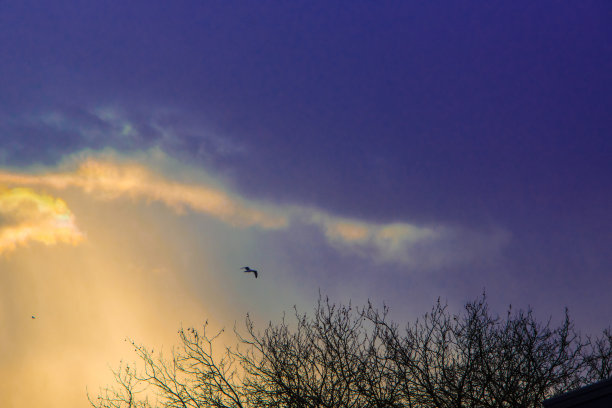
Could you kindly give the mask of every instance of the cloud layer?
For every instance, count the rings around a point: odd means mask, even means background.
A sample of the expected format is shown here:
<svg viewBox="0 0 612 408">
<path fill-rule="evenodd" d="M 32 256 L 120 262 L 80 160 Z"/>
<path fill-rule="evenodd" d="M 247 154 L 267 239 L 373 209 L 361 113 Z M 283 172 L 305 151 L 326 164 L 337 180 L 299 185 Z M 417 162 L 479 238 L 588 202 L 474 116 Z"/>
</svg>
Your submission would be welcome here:
<svg viewBox="0 0 612 408">
<path fill-rule="evenodd" d="M 390 262 L 429 269 L 468 260 L 473 256 L 482 256 L 484 252 L 495 252 L 507 239 L 496 233 L 497 239 L 487 240 L 488 234 L 437 225 L 421 226 L 404 222 L 378 223 L 330 214 L 322 210 L 294 205 L 281 206 L 246 198 L 227 189 L 200 170 L 203 176 L 196 181 L 183 182 L 181 174 L 193 172 L 188 166 L 174 160 L 158 150 L 153 151 L 129 158 L 123 157 L 114 152 L 74 155 L 55 168 L 28 172 L 0 171 L 0 183 L 15 187 L 24 186 L 52 189 L 56 191 L 76 189 L 98 200 L 128 199 L 161 203 L 180 214 L 186 211 L 204 214 L 234 228 L 247 228 L 254 227 L 265 230 L 290 230 L 292 225 L 309 225 L 317 227 L 327 243 L 338 250 L 380 262 Z M 55 201 L 53 210 L 42 213 L 60 217 L 52 221 L 41 221 L 40 231 L 20 238 L 6 238 L 7 242 L 31 239 L 50 242 L 54 240 L 77 242 L 81 237 L 74 223 L 74 218 L 62 201 Z M 30 201 L 35 194 L 30 190 L 15 190 L 31 192 L 26 195 Z M 43 234 L 53 226 L 55 235 Z M 41 202 L 51 200 L 45 197 Z"/>
<path fill-rule="evenodd" d="M 256 205 L 248 204 L 237 197 L 233 197 L 221 190 L 212 187 L 174 182 L 158 176 L 144 166 L 135 163 L 123 164 L 91 158 L 87 158 L 78 164 L 77 168 L 68 173 L 50 173 L 34 175 L 0 172 L 0 183 L 49 187 L 61 190 L 74 187 L 101 199 L 114 199 L 125 196 L 135 199 L 142 199 L 161 202 L 179 212 L 183 211 L 187 208 L 193 211 L 207 214 L 235 226 L 258 226 L 263 228 L 272 229 L 284 227 L 287 223 L 286 217 L 278 215 L 267 209 L 258 209 Z"/>
</svg>

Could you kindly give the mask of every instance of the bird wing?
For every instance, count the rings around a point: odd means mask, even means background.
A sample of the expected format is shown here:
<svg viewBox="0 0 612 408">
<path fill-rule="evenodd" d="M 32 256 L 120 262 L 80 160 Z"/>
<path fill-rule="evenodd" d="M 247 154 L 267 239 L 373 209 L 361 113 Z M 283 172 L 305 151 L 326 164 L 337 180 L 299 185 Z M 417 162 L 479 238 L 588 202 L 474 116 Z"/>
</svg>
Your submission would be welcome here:
<svg viewBox="0 0 612 408">
<path fill-rule="evenodd" d="M 255 270 L 253 270 L 255 277 L 256 279 L 258 276 L 258 272 Z"/>
</svg>

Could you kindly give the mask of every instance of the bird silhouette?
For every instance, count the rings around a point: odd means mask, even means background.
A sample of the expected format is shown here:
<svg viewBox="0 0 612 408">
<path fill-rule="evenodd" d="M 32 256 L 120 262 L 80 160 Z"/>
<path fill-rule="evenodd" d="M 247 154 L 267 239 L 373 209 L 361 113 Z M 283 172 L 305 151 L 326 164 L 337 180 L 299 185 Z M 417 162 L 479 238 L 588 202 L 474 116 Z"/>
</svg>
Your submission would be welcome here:
<svg viewBox="0 0 612 408">
<path fill-rule="evenodd" d="M 250 268 L 249 266 L 244 266 L 246 267 L 242 267 L 245 273 L 250 273 L 250 272 L 254 273 L 256 279 L 258 276 L 258 271 Z"/>
</svg>

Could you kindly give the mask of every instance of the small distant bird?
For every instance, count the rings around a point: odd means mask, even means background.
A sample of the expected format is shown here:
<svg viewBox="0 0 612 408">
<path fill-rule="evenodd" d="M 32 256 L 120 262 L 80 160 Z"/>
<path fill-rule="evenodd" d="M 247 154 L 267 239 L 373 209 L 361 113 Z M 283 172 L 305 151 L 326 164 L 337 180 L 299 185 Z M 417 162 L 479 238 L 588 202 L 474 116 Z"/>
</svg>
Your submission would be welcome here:
<svg viewBox="0 0 612 408">
<path fill-rule="evenodd" d="M 254 273 L 256 279 L 258 276 L 258 271 L 250 268 L 249 266 L 244 266 L 246 267 L 242 267 L 245 273 L 250 273 L 250 272 Z"/>
</svg>

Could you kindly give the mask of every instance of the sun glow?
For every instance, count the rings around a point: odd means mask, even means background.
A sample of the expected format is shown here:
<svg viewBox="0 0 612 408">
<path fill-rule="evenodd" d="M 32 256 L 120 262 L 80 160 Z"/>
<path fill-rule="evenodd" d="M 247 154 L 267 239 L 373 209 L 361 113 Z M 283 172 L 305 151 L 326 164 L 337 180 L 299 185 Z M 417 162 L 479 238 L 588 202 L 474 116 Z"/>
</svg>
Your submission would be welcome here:
<svg viewBox="0 0 612 408">
<path fill-rule="evenodd" d="M 40 194 L 30 189 L 24 188 L 0 189 L 0 253 L 13 250 L 20 245 L 24 245 L 30 241 L 39 242 L 48 245 L 59 243 L 67 243 L 76 245 L 85 238 L 76 225 L 74 216 L 64 201 L 45 194 Z"/>
</svg>

